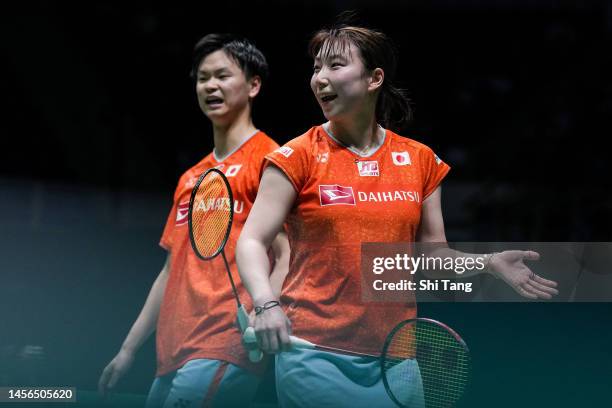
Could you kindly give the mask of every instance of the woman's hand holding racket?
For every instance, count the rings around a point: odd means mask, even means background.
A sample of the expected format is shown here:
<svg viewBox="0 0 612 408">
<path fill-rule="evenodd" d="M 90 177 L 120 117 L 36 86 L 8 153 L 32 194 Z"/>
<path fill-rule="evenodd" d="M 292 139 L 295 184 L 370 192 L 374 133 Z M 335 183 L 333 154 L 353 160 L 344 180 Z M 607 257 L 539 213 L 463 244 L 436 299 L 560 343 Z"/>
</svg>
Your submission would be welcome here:
<svg viewBox="0 0 612 408">
<path fill-rule="evenodd" d="M 268 309 L 256 316 L 253 327 L 248 327 L 243 334 L 243 342 L 248 350 L 252 350 L 263 351 L 267 353 L 276 353 L 284 351 L 288 351 L 295 348 L 308 349 L 314 349 L 316 348 L 329 351 L 339 351 L 336 349 L 330 349 L 318 346 L 313 343 L 301 338 L 291 335 L 291 323 L 281 307 L 279 306 Z"/>
<path fill-rule="evenodd" d="M 290 336 L 291 334 L 291 323 L 281 307 L 277 306 L 266 310 L 255 316 L 254 330 L 259 340 L 259 344 L 262 351 L 269 353 L 273 353 L 290 350 L 293 346 Z"/>
</svg>

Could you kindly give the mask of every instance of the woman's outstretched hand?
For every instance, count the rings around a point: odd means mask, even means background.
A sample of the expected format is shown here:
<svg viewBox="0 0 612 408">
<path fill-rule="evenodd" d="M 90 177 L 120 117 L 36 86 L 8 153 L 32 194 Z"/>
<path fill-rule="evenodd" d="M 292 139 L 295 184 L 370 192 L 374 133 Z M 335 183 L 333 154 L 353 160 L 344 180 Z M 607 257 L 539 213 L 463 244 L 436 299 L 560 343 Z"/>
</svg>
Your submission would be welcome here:
<svg viewBox="0 0 612 408">
<path fill-rule="evenodd" d="M 539 261 L 540 255 L 535 251 L 507 250 L 493 255 L 489 261 L 489 268 L 492 274 L 503 280 L 522 296 L 531 299 L 551 299 L 553 295 L 558 295 L 557 283 L 543 278 L 534 273 L 529 267 L 525 265 L 524 261 Z"/>
</svg>

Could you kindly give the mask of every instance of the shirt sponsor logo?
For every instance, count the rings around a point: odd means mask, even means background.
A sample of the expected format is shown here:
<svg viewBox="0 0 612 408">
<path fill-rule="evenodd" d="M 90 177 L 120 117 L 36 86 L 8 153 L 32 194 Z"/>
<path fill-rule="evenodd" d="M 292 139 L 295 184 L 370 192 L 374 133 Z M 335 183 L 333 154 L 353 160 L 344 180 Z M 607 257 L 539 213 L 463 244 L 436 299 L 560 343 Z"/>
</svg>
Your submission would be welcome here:
<svg viewBox="0 0 612 408">
<path fill-rule="evenodd" d="M 287 146 L 283 146 L 275 150 L 275 152 L 278 152 L 287 158 L 295 151 L 293 149 Z"/>
<path fill-rule="evenodd" d="M 358 191 L 358 200 L 361 202 L 383 202 L 404 201 L 415 202 L 419 203 L 421 200 L 419 193 L 417 191 L 413 191 L 395 190 L 396 191 L 374 192 L 370 192 Z"/>
<path fill-rule="evenodd" d="M 223 211 L 230 211 L 230 201 L 228 197 L 219 197 L 215 198 L 202 199 L 198 202 L 194 203 L 193 211 L 196 212 L 204 211 L 205 212 L 222 210 Z"/>
<path fill-rule="evenodd" d="M 352 187 L 349 187 L 337 185 L 319 185 L 319 190 L 320 202 L 321 206 L 338 205 L 355 205 L 355 199 Z"/>
<path fill-rule="evenodd" d="M 234 177 L 238 173 L 242 166 L 241 164 L 235 164 L 237 165 L 232 165 L 228 167 L 227 171 L 225 173 L 226 177 Z"/>
<path fill-rule="evenodd" d="M 243 212 L 244 210 L 244 202 L 239 200 L 235 200 L 237 201 L 234 201 L 234 212 L 235 214 L 239 214 Z"/>
<path fill-rule="evenodd" d="M 392 152 L 392 156 L 393 162 L 396 165 L 400 166 L 407 165 L 411 165 L 411 161 L 408 151 L 403 151 L 405 152 Z"/>
<path fill-rule="evenodd" d="M 358 161 L 357 164 L 357 168 L 358 166 L 360 176 L 379 176 L 379 169 L 378 162 L 376 161 Z"/>
<path fill-rule="evenodd" d="M 195 212 L 204 211 L 202 212 L 217 211 L 229 211 L 230 207 L 230 202 L 229 198 L 225 197 L 220 197 L 218 198 L 214 198 L 202 199 L 198 202 L 194 203 L 193 211 Z M 239 200 L 234 200 L 234 213 L 238 214 L 244 212 L 244 202 Z M 187 205 L 188 208 L 188 202 Z"/>
<path fill-rule="evenodd" d="M 317 162 L 323 163 L 327 163 L 329 159 L 329 152 L 323 152 L 325 153 L 321 153 L 317 154 L 316 158 Z"/>
<path fill-rule="evenodd" d="M 181 203 L 177 205 L 176 219 L 175 226 L 180 226 L 186 224 L 188 221 L 189 201 Z"/>
</svg>

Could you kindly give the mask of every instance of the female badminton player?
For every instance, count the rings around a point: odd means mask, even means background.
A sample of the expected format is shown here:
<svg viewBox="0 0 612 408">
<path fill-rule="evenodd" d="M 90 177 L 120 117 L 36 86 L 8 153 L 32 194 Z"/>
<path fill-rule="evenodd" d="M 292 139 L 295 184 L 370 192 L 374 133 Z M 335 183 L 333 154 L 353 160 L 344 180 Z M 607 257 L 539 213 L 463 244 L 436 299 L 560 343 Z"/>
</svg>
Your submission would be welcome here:
<svg viewBox="0 0 612 408">
<path fill-rule="evenodd" d="M 383 33 L 359 26 L 339 25 L 317 32 L 310 41 L 309 50 L 314 61 L 310 87 L 328 122 L 314 127 L 269 155 L 256 200 L 238 242 L 237 261 L 241 278 L 259 312 L 254 325 L 259 344 L 264 351 L 277 353 L 276 366 L 277 391 L 280 405 L 306 407 L 336 406 L 351 407 L 394 406 L 380 382 L 380 367 L 375 360 L 314 350 L 290 349 L 289 333 L 317 344 L 374 355 L 379 354 L 385 337 L 397 322 L 416 317 L 416 305 L 401 303 L 364 303 L 361 298 L 360 248 L 362 242 L 446 242 L 441 207 L 441 182 L 450 169 L 428 146 L 393 132 L 389 127 L 400 127 L 411 115 L 408 101 L 394 85 L 396 57 L 388 39 Z M 507 251 L 487 257 L 488 271 L 503 279 L 522 295 L 533 298 L 547 298 L 556 292 L 555 283 L 534 275 L 523 263 L 523 259 L 536 259 L 538 254 L 527 251 Z M 289 271 L 279 300 L 270 284 L 267 251 L 283 222 L 287 224 L 291 253 Z"/>
</svg>

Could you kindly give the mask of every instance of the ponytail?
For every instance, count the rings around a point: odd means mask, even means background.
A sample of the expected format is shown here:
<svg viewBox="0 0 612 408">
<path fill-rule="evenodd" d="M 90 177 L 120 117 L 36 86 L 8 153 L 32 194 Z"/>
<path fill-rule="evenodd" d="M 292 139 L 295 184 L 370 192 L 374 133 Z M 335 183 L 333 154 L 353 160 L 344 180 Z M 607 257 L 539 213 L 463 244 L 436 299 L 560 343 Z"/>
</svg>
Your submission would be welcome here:
<svg viewBox="0 0 612 408">
<path fill-rule="evenodd" d="M 309 46 L 309 54 L 314 58 L 321 51 L 325 57 L 336 50 L 343 51 L 353 43 L 360 51 L 365 68 L 370 71 L 379 68 L 383 69 L 385 76 L 381 91 L 379 92 L 375 113 L 377 122 L 386 128 L 397 131 L 407 124 L 412 118 L 412 112 L 410 101 L 402 90 L 395 86 L 394 81 L 397 64 L 395 48 L 388 37 L 382 32 L 363 27 L 341 24 L 332 28 L 319 30 L 311 39 Z"/>
<path fill-rule="evenodd" d="M 410 100 L 406 95 L 404 90 L 398 88 L 389 81 L 385 80 L 382 85 L 382 89 L 378 97 L 376 108 L 376 119 L 383 127 L 398 131 L 408 124 L 412 120 L 413 114 L 412 108 L 410 104 Z"/>
</svg>

